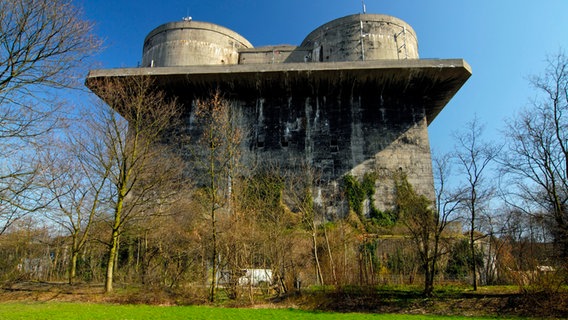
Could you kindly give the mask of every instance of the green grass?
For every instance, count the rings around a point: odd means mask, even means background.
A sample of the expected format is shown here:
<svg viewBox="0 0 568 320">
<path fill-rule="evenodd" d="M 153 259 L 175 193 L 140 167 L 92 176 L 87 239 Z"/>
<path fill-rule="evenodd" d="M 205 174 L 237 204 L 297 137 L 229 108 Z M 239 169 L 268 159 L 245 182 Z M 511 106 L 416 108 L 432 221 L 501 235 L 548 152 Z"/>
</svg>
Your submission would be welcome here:
<svg viewBox="0 0 568 320">
<path fill-rule="evenodd" d="M 331 319 L 336 320 L 347 319 L 362 320 L 367 319 L 380 320 L 384 319 L 403 320 L 432 319 L 495 319 L 488 318 L 448 317 L 416 315 L 408 315 L 344 313 L 330 313 L 303 311 L 294 309 L 243 309 L 217 308 L 198 306 L 189 306 L 185 307 L 175 306 L 121 305 L 74 303 L 45 302 L 30 303 L 12 302 L 10 303 L 0 303 L 0 319 L 4 320 L 21 319 L 31 320 L 44 319 L 102 319 L 109 320 L 118 319 L 122 320 L 145 319 L 190 319 L 199 320 L 220 319 L 224 320 L 241 319 L 245 320 L 282 319 Z"/>
</svg>

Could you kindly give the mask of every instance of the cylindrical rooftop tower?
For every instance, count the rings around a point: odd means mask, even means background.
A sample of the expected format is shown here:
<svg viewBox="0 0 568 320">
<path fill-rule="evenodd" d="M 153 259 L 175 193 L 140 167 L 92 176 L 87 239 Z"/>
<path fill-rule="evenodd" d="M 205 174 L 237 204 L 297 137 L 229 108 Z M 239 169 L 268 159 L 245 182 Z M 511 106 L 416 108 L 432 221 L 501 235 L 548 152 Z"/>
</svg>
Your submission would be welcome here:
<svg viewBox="0 0 568 320">
<path fill-rule="evenodd" d="M 325 62 L 394 59 L 418 59 L 418 44 L 416 34 L 410 25 L 399 19 L 391 16 L 378 14 L 356 14 L 337 19 L 320 26 L 309 34 L 302 43 L 301 47 L 313 49 L 312 60 Z"/>
<path fill-rule="evenodd" d="M 164 24 L 151 31 L 144 40 L 142 67 L 173 67 L 182 66 L 238 64 L 238 49 L 243 48 L 252 48 L 251 43 L 239 34 L 227 28 L 215 24 L 195 21 L 178 21 Z"/>
</svg>

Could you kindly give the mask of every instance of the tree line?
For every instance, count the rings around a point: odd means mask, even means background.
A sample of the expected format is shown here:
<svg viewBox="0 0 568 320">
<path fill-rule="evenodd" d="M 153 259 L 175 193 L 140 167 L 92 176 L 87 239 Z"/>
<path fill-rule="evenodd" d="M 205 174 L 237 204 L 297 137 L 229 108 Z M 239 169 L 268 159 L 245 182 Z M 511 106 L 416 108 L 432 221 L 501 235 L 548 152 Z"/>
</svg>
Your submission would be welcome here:
<svg viewBox="0 0 568 320">
<path fill-rule="evenodd" d="M 156 89 L 149 77 L 99 81 L 92 84 L 99 97 L 83 107 L 63 100 L 59 92 L 78 92 L 82 63 L 100 49 L 101 42 L 93 35 L 92 24 L 83 20 L 70 0 L 10 0 L 0 3 L 0 201 L 0 281 L 6 282 L 33 280 L 104 283 L 104 292 L 112 292 L 115 282 L 173 289 L 214 302 L 221 292 L 231 298 L 252 297 L 257 288 L 242 283 L 245 269 L 271 270 L 271 279 L 264 291 L 284 294 L 309 286 L 374 286 L 384 284 L 420 284 L 430 296 L 436 282 L 457 281 L 479 285 L 506 283 L 555 286 L 566 283 L 566 259 L 568 255 L 568 226 L 566 204 L 568 197 L 568 76 L 568 58 L 563 52 L 549 58 L 543 74 L 529 79 L 538 96 L 530 106 L 508 119 L 500 144 L 484 139 L 483 123 L 473 118 L 463 130 L 454 134 L 455 148 L 447 154 L 434 156 L 435 200 L 417 194 L 403 172 L 394 172 L 380 182 L 371 171 L 363 177 L 345 176 L 340 187 L 350 214 L 329 218 L 314 199 L 319 173 L 307 163 L 298 163 L 294 170 L 285 170 L 274 164 L 255 167 L 244 166 L 240 152 L 246 133 L 239 124 L 240 116 L 220 91 L 194 102 L 194 116 L 200 132 L 195 136 L 181 130 L 176 148 L 166 141 L 173 128 L 184 128 L 179 122 L 185 109 L 177 100 Z M 384 182 L 395 186 L 396 207 L 384 213 L 373 207 L 373 187 Z"/>
</svg>

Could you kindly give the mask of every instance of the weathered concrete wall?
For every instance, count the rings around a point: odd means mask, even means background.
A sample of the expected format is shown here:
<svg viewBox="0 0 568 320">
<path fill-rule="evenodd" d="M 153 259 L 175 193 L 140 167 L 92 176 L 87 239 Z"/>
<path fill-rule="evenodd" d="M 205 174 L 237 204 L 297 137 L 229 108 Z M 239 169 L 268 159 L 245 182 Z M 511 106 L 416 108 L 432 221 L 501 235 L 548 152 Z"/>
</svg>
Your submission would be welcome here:
<svg viewBox="0 0 568 320">
<path fill-rule="evenodd" d="M 209 23 L 194 21 L 181 21 L 164 24 L 149 33 L 144 42 L 142 67 L 169 67 L 199 65 L 213 65 L 238 64 L 238 50 L 242 48 L 251 48 L 252 46 L 246 39 L 235 32 L 223 27 Z"/>
<path fill-rule="evenodd" d="M 400 101 L 397 97 L 383 96 L 374 92 L 360 91 L 358 87 L 353 91 L 345 91 L 340 87 L 318 88 L 319 94 L 311 94 L 289 86 L 287 95 L 282 91 L 272 91 L 260 97 L 242 97 L 231 104 L 234 112 L 240 115 L 242 130 L 248 133 L 242 146 L 243 166 L 251 168 L 277 168 L 284 173 L 296 172 L 300 175 L 305 175 L 303 165 L 309 166 L 319 182 L 316 200 L 330 214 L 346 215 L 347 203 L 340 197 L 343 175 L 350 174 L 362 178 L 365 173 L 376 172 L 379 176 L 374 197 L 375 207 L 380 210 L 392 209 L 394 205 L 394 189 L 392 173 L 403 170 L 420 193 L 433 199 L 432 170 L 425 112 L 421 105 L 413 105 L 411 101 Z M 199 128 L 193 127 L 192 135 L 198 134 Z"/>
<path fill-rule="evenodd" d="M 394 139 L 388 146 L 376 153 L 372 159 L 364 161 L 354 167 L 351 171 L 354 176 L 362 176 L 367 172 L 377 172 L 380 178 L 375 182 L 375 190 L 374 203 L 376 208 L 380 210 L 386 210 L 391 209 L 395 206 L 394 189 L 392 174 L 401 171 L 407 175 L 408 180 L 413 186 L 418 193 L 423 195 L 430 199 L 434 199 L 435 196 L 432 169 L 432 163 L 427 128 L 426 119 L 420 117 L 420 112 L 415 113 L 416 118 L 416 122 L 411 123 L 407 130 Z"/>
<path fill-rule="evenodd" d="M 311 49 L 304 48 L 300 48 L 296 46 L 284 45 L 272 46 L 260 47 L 249 49 L 243 49 L 239 50 L 239 64 L 269 64 L 280 63 L 303 62 L 311 61 Z"/>
</svg>

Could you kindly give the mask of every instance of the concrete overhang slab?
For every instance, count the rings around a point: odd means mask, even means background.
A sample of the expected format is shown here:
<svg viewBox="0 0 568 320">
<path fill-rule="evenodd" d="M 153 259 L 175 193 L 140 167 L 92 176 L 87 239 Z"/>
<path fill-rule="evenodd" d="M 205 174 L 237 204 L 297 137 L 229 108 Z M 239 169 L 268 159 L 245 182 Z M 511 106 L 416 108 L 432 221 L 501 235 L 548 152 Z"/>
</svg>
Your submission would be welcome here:
<svg viewBox="0 0 568 320">
<path fill-rule="evenodd" d="M 200 97 L 217 89 L 230 98 L 246 100 L 273 95 L 289 94 L 310 96 L 334 94 L 348 90 L 350 95 L 359 95 L 389 99 L 396 102 L 392 106 L 408 105 L 425 108 L 429 125 L 472 74 L 470 66 L 462 59 L 418 59 L 414 60 L 377 60 L 373 61 L 260 64 L 147 68 L 128 68 L 92 70 L 87 77 L 86 86 L 95 91 L 98 80 L 150 76 L 158 87 L 169 93 L 179 95 L 183 92 L 182 100 Z"/>
</svg>

